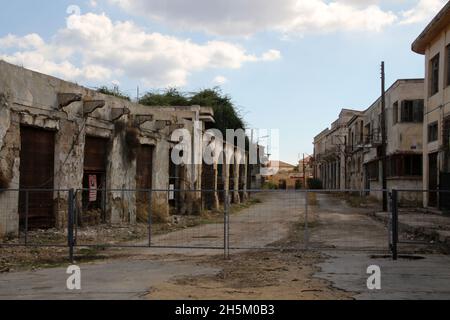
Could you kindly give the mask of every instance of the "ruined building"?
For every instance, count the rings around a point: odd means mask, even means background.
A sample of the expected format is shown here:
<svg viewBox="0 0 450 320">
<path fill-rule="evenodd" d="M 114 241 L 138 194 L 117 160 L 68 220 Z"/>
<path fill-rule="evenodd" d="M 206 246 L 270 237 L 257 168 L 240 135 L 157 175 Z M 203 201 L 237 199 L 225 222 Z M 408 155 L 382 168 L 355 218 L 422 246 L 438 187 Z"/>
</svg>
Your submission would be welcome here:
<svg viewBox="0 0 450 320">
<path fill-rule="evenodd" d="M 229 190 L 231 179 L 233 201 L 238 202 L 246 198 L 247 179 L 247 161 L 245 151 L 236 150 L 235 156 L 237 161 L 228 161 L 219 172 L 219 165 L 174 165 L 170 160 L 171 151 L 180 141 L 172 141 L 172 133 L 177 129 L 188 130 L 201 146 L 202 135 L 195 135 L 195 131 L 204 132 L 205 128 L 215 120 L 212 108 L 195 106 L 189 107 L 148 107 L 112 96 L 102 94 L 75 84 L 0 61 L 0 236 L 7 234 L 17 234 L 21 227 L 40 228 L 65 227 L 67 216 L 68 189 L 78 190 L 76 204 L 84 211 L 82 217 L 88 223 L 106 222 L 115 224 L 132 223 L 144 219 L 150 209 L 156 218 L 164 219 L 171 214 L 195 214 L 204 208 L 209 209 L 219 207 L 220 190 Z M 210 189 L 211 193 L 191 192 L 203 188 Z M 154 190 L 150 198 L 145 190 Z"/>
</svg>

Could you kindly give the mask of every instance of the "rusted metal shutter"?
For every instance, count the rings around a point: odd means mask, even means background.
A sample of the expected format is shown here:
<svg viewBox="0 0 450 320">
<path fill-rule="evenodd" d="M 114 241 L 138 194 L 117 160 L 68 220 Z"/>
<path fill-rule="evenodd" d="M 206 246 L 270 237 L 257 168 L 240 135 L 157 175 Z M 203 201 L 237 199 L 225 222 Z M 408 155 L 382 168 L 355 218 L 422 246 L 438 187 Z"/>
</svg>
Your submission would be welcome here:
<svg viewBox="0 0 450 320">
<path fill-rule="evenodd" d="M 84 169 L 85 171 L 102 172 L 106 172 L 107 148 L 108 140 L 103 138 L 91 137 L 86 137 L 85 148 Z"/>
<path fill-rule="evenodd" d="M 55 137 L 55 132 L 23 126 L 21 130 L 20 174 L 20 189 L 36 189 L 28 191 L 28 206 L 27 203 L 27 192 L 21 191 L 19 196 L 20 218 L 21 226 L 25 226 L 25 219 L 28 211 L 28 224 L 29 228 L 47 228 L 54 227 L 55 222 L 53 198 L 54 178 L 54 159 Z"/>
<path fill-rule="evenodd" d="M 141 145 L 138 151 L 137 160 L 137 172 L 136 176 L 137 186 L 138 189 L 152 189 L 152 178 L 153 156 L 153 147 L 146 145 Z"/>
<path fill-rule="evenodd" d="M 138 150 L 137 156 L 136 179 L 136 183 L 137 189 L 142 190 L 147 190 L 152 189 L 152 185 L 153 151 L 153 146 L 141 145 Z M 148 221 L 148 214 L 150 211 L 150 196 L 149 192 L 145 191 L 138 191 L 136 195 L 137 203 L 137 220 L 140 222 L 144 222 Z"/>
</svg>

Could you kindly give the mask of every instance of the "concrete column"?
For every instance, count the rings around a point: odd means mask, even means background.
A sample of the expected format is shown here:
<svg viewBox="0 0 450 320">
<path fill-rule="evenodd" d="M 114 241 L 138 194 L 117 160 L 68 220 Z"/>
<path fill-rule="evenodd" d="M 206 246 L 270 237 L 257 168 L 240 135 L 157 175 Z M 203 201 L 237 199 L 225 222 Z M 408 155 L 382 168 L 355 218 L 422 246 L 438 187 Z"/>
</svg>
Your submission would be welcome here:
<svg viewBox="0 0 450 320">
<path fill-rule="evenodd" d="M 14 188 L 18 188 L 20 179 L 20 126 L 15 122 L 10 119 L 14 117 L 7 108 L 6 98 L 2 101 L 0 96 L 0 116 L 5 117 L 1 119 L 5 126 L 0 133 L 0 169 L 2 176 L 3 189 Z M 19 233 L 19 192 L 5 191 L 0 193 L 0 237 L 9 236 L 17 237 Z"/>
<path fill-rule="evenodd" d="M 116 133 L 112 139 L 111 149 L 109 150 L 107 171 L 106 176 L 107 185 L 109 190 L 136 190 L 136 159 L 131 159 L 125 156 L 125 140 L 124 135 L 127 133 L 125 132 Z M 107 196 L 107 211 L 109 214 L 110 220 L 112 224 L 129 223 L 133 224 L 136 223 L 136 196 L 135 192 L 119 191 L 111 191 Z M 164 154 L 168 156 L 168 151 Z M 165 162 L 167 163 L 167 158 Z"/>
</svg>

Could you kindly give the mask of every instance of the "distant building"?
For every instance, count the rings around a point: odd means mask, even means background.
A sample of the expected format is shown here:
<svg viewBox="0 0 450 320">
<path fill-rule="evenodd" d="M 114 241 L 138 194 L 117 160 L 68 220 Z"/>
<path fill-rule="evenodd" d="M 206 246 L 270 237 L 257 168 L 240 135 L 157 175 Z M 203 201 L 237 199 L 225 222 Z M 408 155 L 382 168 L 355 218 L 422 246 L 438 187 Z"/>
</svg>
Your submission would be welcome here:
<svg viewBox="0 0 450 320">
<path fill-rule="evenodd" d="M 332 125 L 314 138 L 314 176 L 321 180 L 325 189 L 355 190 L 382 189 L 382 167 L 381 104 L 380 97 L 367 110 L 361 111 L 342 109 L 338 119 Z M 386 92 L 386 111 L 385 116 L 387 135 L 387 159 L 387 189 L 422 189 L 422 157 L 423 101 L 424 79 L 403 79 L 395 82 Z M 418 193 L 401 193 L 402 201 L 417 201 Z M 376 192 L 372 195 L 382 198 L 382 192 Z"/>
<path fill-rule="evenodd" d="M 299 188 L 299 184 L 302 180 L 302 176 L 300 176 L 300 173 L 297 167 L 291 164 L 281 161 L 270 161 L 269 168 L 274 169 L 275 174 L 267 176 L 265 180 L 268 183 L 270 183 L 276 186 L 280 189 L 292 189 Z"/>
</svg>

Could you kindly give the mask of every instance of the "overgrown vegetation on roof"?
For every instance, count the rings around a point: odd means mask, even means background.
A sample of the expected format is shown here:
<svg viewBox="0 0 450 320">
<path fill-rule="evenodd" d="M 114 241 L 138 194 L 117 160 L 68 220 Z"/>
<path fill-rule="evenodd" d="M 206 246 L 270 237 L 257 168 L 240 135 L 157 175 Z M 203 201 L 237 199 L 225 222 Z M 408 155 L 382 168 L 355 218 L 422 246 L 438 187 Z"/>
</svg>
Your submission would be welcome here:
<svg viewBox="0 0 450 320">
<path fill-rule="evenodd" d="M 99 88 L 96 90 L 100 93 L 107 95 L 114 96 L 119 98 L 124 99 L 128 101 L 131 101 L 131 97 L 126 94 L 120 91 L 118 87 L 110 88 L 106 86 L 103 86 Z"/>
<path fill-rule="evenodd" d="M 187 94 L 172 88 L 162 93 L 158 92 L 149 92 L 142 97 L 139 102 L 144 105 L 151 106 L 188 106 L 197 105 L 207 107 L 212 107 L 214 111 L 216 123 L 213 127 L 220 130 L 225 135 L 227 129 L 245 129 L 245 123 L 238 109 L 234 104 L 230 96 L 223 93 L 219 88 L 205 89 L 198 92 Z"/>
</svg>

